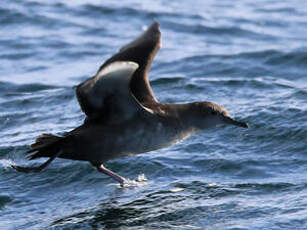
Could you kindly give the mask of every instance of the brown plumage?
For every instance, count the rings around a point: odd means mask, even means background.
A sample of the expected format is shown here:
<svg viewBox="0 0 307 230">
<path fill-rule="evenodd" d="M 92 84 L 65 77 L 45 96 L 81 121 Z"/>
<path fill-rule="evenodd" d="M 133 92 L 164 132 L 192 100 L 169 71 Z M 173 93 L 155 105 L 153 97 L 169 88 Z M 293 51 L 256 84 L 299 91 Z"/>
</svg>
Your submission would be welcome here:
<svg viewBox="0 0 307 230">
<path fill-rule="evenodd" d="M 30 160 L 42 157 L 50 157 L 45 163 L 38 167 L 27 167 L 13 166 L 16 170 L 23 172 L 38 172 L 50 164 L 54 158 L 59 157 L 74 160 L 88 161 L 100 171 L 110 176 L 122 184 L 127 183 L 126 179 L 105 168 L 102 164 L 111 159 L 152 151 L 172 145 L 186 138 L 199 131 L 214 127 L 220 124 L 229 124 L 244 127 L 248 127 L 247 123 L 233 120 L 229 115 L 225 108 L 211 102 L 197 102 L 182 104 L 165 104 L 157 101 L 149 84 L 148 73 L 155 55 L 161 46 L 161 34 L 158 23 L 154 22 L 144 33 L 131 43 L 121 48 L 119 52 L 107 60 L 99 69 L 95 75 L 78 85 L 76 92 L 82 110 L 86 115 L 85 123 L 60 137 L 50 134 L 43 134 L 37 138 L 35 143 L 30 146 Z"/>
</svg>

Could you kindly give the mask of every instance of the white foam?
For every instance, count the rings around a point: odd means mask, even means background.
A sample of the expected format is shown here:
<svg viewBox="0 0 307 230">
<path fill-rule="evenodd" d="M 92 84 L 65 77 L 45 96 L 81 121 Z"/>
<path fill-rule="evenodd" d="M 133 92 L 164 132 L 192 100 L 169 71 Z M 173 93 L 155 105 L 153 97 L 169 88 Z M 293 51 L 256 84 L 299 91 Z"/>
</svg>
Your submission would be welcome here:
<svg viewBox="0 0 307 230">
<path fill-rule="evenodd" d="M 208 184 L 208 187 L 211 187 L 214 188 L 219 186 L 215 183 L 212 183 Z"/>
<path fill-rule="evenodd" d="M 145 175 L 146 174 L 141 174 L 139 175 L 138 176 L 136 180 L 134 180 L 126 179 L 127 182 L 122 185 L 120 184 L 117 186 L 122 187 L 129 187 L 136 186 L 140 187 L 145 185 L 147 184 L 146 182 L 148 181 Z"/>
<path fill-rule="evenodd" d="M 180 192 L 184 190 L 184 188 L 177 188 L 179 187 L 171 189 L 170 188 L 170 192 L 175 193 Z"/>
<path fill-rule="evenodd" d="M 14 161 L 13 161 L 10 159 L 3 159 L 1 160 L 0 161 L 0 165 L 3 166 L 4 170 L 5 169 L 11 168 L 12 167 L 10 166 L 15 164 Z"/>
<path fill-rule="evenodd" d="M 137 181 L 139 182 L 143 182 L 148 180 L 147 179 L 145 175 L 146 174 L 141 173 L 143 174 L 138 175 Z"/>
</svg>

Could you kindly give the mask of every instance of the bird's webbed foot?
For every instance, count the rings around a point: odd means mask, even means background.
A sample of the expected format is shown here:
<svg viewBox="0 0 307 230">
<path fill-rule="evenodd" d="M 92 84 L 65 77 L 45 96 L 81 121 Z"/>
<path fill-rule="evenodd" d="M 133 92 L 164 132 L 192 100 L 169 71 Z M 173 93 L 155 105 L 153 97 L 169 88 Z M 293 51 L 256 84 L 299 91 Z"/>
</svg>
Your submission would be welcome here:
<svg viewBox="0 0 307 230">
<path fill-rule="evenodd" d="M 124 187 L 131 186 L 135 185 L 134 186 L 142 184 L 146 181 L 147 181 L 144 174 L 139 175 L 137 179 L 138 180 L 133 180 L 127 179 L 106 168 L 103 164 L 98 164 L 100 165 L 94 165 L 94 167 L 96 167 L 98 171 L 103 173 L 109 176 L 115 180 L 120 183 L 120 186 Z"/>
</svg>

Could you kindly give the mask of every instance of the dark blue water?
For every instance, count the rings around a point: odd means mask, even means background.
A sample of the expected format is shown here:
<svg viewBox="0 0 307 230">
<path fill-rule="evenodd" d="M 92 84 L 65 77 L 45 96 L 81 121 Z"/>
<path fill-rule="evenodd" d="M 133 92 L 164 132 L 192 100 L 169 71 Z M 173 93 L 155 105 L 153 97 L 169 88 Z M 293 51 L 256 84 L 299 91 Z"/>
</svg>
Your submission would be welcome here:
<svg viewBox="0 0 307 230">
<path fill-rule="evenodd" d="M 47 229 L 51 230 L 82 229 L 213 229 L 307 229 L 307 10 L 307 4 L 305 0 L 271 1 L 260 0 L 232 1 L 171 1 L 161 0 L 139 1 L 100 1 L 96 0 L 76 1 L 24 1 L 2 0 L 0 4 L 0 205 L 0 229 Z M 35 163 L 26 161 L 24 153 L 37 136 L 43 133 L 59 133 L 70 130 L 81 124 L 84 118 L 75 97 L 74 86 L 95 73 L 102 62 L 144 30 L 154 20 L 160 21 L 163 38 L 163 46 L 156 58 L 150 74 L 153 89 L 159 101 L 174 103 L 202 100 L 213 101 L 227 108 L 234 117 L 249 122 L 251 129 L 229 128 L 208 131 L 192 137 L 173 147 L 137 156 L 110 161 L 105 165 L 123 176 L 133 179 L 144 173 L 148 181 L 141 186 L 121 188 L 112 180 L 97 172 L 88 163 L 57 159 L 40 174 L 24 174 L 16 172 L 9 167 L 10 162 L 26 165 Z"/>
</svg>

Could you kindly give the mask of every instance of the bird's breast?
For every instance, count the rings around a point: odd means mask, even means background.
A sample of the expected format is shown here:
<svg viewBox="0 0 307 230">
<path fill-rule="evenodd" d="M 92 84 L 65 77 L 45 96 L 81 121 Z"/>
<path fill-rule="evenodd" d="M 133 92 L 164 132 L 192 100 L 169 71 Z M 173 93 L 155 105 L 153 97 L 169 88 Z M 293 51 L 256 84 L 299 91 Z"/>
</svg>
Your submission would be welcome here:
<svg viewBox="0 0 307 230">
<path fill-rule="evenodd" d="M 79 138 L 80 145 L 84 147 L 81 151 L 86 152 L 87 157 L 93 161 L 102 162 L 116 158 L 143 153 L 167 147 L 177 143 L 193 134 L 193 130 L 184 128 L 179 124 L 175 122 L 166 122 L 164 121 L 135 119 L 115 126 L 95 126 L 83 132 L 82 137 Z"/>
<path fill-rule="evenodd" d="M 186 130 L 171 126 L 166 125 L 161 122 L 156 122 L 158 123 L 150 124 L 147 123 L 138 125 L 129 129 L 123 130 L 123 132 L 116 137 L 116 146 L 121 146 L 121 148 L 118 148 L 118 152 L 122 155 L 132 155 L 151 151 L 167 147 L 177 143 L 182 140 L 194 133 L 190 130 Z"/>
</svg>

